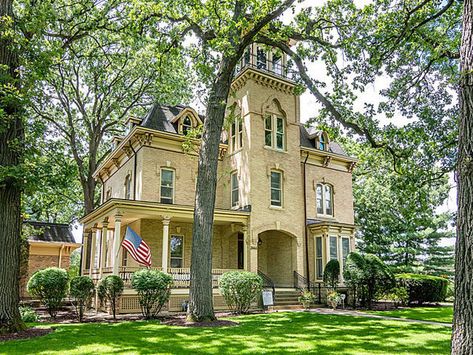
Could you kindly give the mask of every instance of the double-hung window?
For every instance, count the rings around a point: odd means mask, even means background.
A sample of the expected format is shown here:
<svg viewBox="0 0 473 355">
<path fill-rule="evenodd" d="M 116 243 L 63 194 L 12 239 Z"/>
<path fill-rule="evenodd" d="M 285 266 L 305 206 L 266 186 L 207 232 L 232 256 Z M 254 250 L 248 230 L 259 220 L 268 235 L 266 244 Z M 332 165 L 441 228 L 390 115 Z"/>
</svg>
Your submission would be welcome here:
<svg viewBox="0 0 473 355">
<path fill-rule="evenodd" d="M 317 280 L 322 280 L 323 278 L 323 258 L 322 254 L 323 252 L 322 237 L 316 237 L 315 240 L 315 247 L 316 267 L 316 276 Z"/>
<path fill-rule="evenodd" d="M 329 240 L 330 246 L 329 244 L 330 250 L 330 260 L 334 260 L 332 259 L 338 260 L 338 242 L 337 244 L 338 237 L 336 236 L 331 236 L 330 235 Z"/>
<path fill-rule="evenodd" d="M 234 207 L 238 207 L 239 205 L 239 183 L 238 176 L 237 172 L 235 172 L 231 174 L 231 206 Z"/>
<path fill-rule="evenodd" d="M 346 259 L 348 255 L 350 252 L 350 239 L 345 237 L 344 237 L 340 240 L 342 240 L 342 247 L 341 245 L 342 252 L 342 258 L 343 266 L 345 266 Z"/>
<path fill-rule="evenodd" d="M 271 171 L 270 182 L 270 200 L 271 206 L 280 207 L 282 207 L 282 200 L 283 196 L 282 185 L 282 173 L 277 171 Z"/>
<path fill-rule="evenodd" d="M 163 169 L 165 168 L 161 169 L 161 186 L 160 190 L 161 194 L 161 200 L 160 198 L 161 203 L 172 204 L 174 203 L 174 180 L 175 176 L 174 170 L 170 169 Z"/>
<path fill-rule="evenodd" d="M 327 184 L 316 184 L 316 202 L 317 214 L 320 215 L 333 216 L 333 195 L 332 186 Z"/>
<path fill-rule="evenodd" d="M 170 244 L 170 264 L 171 268 L 182 268 L 183 266 L 183 236 L 175 235 L 171 235 Z"/>
<path fill-rule="evenodd" d="M 276 115 L 269 114 L 265 116 L 264 128 L 265 130 L 265 146 L 273 148 L 279 150 L 285 150 L 285 121 L 283 117 Z"/>
<path fill-rule="evenodd" d="M 192 121 L 190 117 L 189 116 L 185 116 L 185 117 L 182 121 L 182 134 L 187 135 L 187 133 L 191 131 L 193 127 L 192 126 Z"/>
<path fill-rule="evenodd" d="M 231 151 L 236 151 L 243 147 L 243 126 L 242 119 L 240 118 L 235 118 L 234 122 L 232 123 L 230 131 Z"/>
</svg>

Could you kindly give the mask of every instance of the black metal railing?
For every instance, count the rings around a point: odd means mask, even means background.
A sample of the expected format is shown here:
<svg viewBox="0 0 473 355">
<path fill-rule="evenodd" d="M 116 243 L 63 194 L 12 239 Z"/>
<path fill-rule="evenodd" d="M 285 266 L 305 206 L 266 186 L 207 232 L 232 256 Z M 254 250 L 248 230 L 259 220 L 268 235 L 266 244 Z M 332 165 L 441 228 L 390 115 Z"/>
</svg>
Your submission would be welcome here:
<svg viewBox="0 0 473 355">
<path fill-rule="evenodd" d="M 288 65 L 284 65 L 281 61 L 270 61 L 270 60 L 259 57 L 253 54 L 243 56 L 235 68 L 234 77 L 236 77 L 247 68 L 254 68 L 271 74 L 286 79 L 293 81 L 297 81 L 298 77 L 298 72 L 292 69 Z"/>
<path fill-rule="evenodd" d="M 308 291 L 312 292 L 317 298 L 319 304 L 323 303 L 322 302 L 322 289 L 328 289 L 328 288 L 324 286 L 323 287 L 321 282 L 313 282 L 308 280 L 307 278 L 300 274 L 296 271 L 294 271 L 294 288 L 295 288 L 302 292 L 307 290 Z"/>
<path fill-rule="evenodd" d="M 258 275 L 262 278 L 263 282 L 263 288 L 271 288 L 272 290 L 273 296 L 273 300 L 275 296 L 275 286 L 273 281 L 265 274 L 259 270 L 258 271 Z"/>
</svg>

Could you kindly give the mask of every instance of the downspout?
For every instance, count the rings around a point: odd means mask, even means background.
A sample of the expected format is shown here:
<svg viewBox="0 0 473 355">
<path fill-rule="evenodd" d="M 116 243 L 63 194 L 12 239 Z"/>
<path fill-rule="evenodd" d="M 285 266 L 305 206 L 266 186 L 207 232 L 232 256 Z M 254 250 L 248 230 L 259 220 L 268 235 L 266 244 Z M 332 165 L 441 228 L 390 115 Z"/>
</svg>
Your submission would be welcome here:
<svg viewBox="0 0 473 355">
<path fill-rule="evenodd" d="M 132 151 L 134 155 L 133 180 L 133 200 L 136 200 L 136 183 L 137 165 L 137 157 L 136 152 L 133 147 L 131 141 L 130 142 L 129 146 Z"/>
<path fill-rule="evenodd" d="M 307 219 L 307 211 L 306 180 L 306 164 L 309 156 L 309 152 L 307 152 L 307 154 L 303 163 L 303 191 L 304 213 L 304 223 L 305 243 L 306 265 L 307 288 L 310 290 L 310 276 L 309 259 L 308 242 Z"/>
</svg>

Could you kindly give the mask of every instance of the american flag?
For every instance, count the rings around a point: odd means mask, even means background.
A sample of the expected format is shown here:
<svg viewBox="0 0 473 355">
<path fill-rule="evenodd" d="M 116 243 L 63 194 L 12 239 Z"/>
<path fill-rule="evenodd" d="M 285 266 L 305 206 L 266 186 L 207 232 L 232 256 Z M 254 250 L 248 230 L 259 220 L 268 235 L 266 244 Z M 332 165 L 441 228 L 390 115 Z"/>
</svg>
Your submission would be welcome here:
<svg viewBox="0 0 473 355">
<path fill-rule="evenodd" d="M 129 227 L 127 227 L 125 237 L 122 243 L 122 245 L 130 254 L 135 261 L 150 268 L 151 264 L 151 252 L 149 247 L 141 237 Z"/>
</svg>

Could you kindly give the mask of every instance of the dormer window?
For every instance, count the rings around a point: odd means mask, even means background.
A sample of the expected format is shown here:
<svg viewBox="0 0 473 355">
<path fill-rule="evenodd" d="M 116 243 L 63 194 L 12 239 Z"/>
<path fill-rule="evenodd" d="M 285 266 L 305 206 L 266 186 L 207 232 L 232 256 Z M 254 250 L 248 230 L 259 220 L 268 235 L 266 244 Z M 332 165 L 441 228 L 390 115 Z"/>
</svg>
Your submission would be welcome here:
<svg viewBox="0 0 473 355">
<path fill-rule="evenodd" d="M 320 137 L 319 144 L 319 148 L 320 150 L 324 150 L 325 152 L 326 148 L 326 144 L 324 135 L 322 134 Z"/>
<path fill-rule="evenodd" d="M 182 127 L 181 125 L 182 134 L 187 135 L 193 127 L 192 125 L 192 121 L 190 117 L 189 116 L 185 116 L 182 120 Z"/>
<path fill-rule="evenodd" d="M 323 131 L 320 131 L 317 138 L 315 140 L 315 147 L 320 150 L 324 151 L 328 151 L 329 149 L 329 141 L 327 133 Z"/>
</svg>

